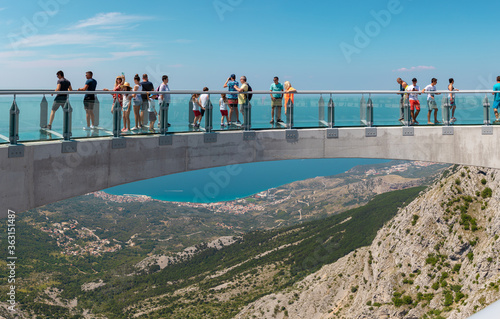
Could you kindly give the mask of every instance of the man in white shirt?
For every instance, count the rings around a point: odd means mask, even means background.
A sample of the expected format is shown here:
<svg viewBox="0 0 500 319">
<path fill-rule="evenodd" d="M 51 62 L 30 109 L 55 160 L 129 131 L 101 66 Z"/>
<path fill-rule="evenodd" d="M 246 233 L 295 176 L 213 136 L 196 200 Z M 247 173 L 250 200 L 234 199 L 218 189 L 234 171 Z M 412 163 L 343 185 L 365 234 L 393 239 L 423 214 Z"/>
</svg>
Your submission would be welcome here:
<svg viewBox="0 0 500 319">
<path fill-rule="evenodd" d="M 158 122 L 158 126 L 161 126 L 161 121 L 163 121 L 162 114 L 166 119 L 166 117 L 161 110 L 162 110 L 162 106 L 166 106 L 168 109 L 171 99 L 171 98 L 170 94 L 161 94 L 160 93 L 159 98 L 160 118 Z M 171 90 L 170 89 L 168 85 L 169 80 L 167 75 L 163 75 L 162 78 L 162 83 L 159 87 L 158 91 L 163 92 L 168 92 Z M 168 127 L 170 127 L 170 123 L 167 123 Z"/>
<path fill-rule="evenodd" d="M 203 117 L 206 109 L 208 108 L 209 104 L 209 94 L 207 93 L 203 94 L 202 94 L 199 99 L 202 108 L 200 112 L 201 112 L 201 116 Z M 209 91 L 208 87 L 204 87 L 203 90 L 204 92 L 208 92 Z"/>
<path fill-rule="evenodd" d="M 434 94 L 439 95 L 439 93 L 428 93 L 427 99 L 428 111 L 428 124 L 437 124 L 441 123 L 437 120 L 437 114 L 438 108 L 435 99 Z M 432 78 L 431 80 L 431 84 L 427 85 L 421 93 L 437 91 L 436 90 L 437 78 Z M 430 121 L 431 114 L 434 109 L 434 123 Z"/>
<path fill-rule="evenodd" d="M 413 125 L 414 124 L 418 125 L 420 123 L 416 120 L 420 112 L 420 103 L 418 99 L 418 94 L 420 94 L 420 89 L 418 85 L 417 84 L 417 79 L 413 77 L 412 81 L 412 85 L 410 85 L 406 88 L 406 92 L 407 91 L 419 92 L 417 93 L 409 94 L 410 106 L 410 108 L 412 120 L 411 124 Z"/>
</svg>

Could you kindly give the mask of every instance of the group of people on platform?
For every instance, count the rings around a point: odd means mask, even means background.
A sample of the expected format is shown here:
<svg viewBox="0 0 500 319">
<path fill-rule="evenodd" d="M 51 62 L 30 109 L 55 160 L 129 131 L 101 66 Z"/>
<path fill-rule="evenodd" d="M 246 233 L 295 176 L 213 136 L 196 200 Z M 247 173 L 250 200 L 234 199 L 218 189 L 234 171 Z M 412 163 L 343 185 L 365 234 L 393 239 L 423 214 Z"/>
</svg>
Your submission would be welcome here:
<svg viewBox="0 0 500 319">
<path fill-rule="evenodd" d="M 171 100 L 168 75 L 163 75 L 161 84 L 155 89 L 153 84 L 149 80 L 147 74 L 143 74 L 142 81 L 137 73 L 134 77 L 134 87 L 125 81 L 124 73 L 116 77 L 113 91 L 123 91 L 123 93 L 113 93 L 113 107 L 118 103 L 123 113 L 123 132 L 145 129 L 149 120 L 149 130 L 154 132 L 154 125 L 157 119 L 156 99 L 160 106 L 169 106 Z M 221 114 L 221 128 L 233 124 L 240 125 L 238 107 L 244 116 L 251 106 L 250 104 L 252 87 L 248 84 L 246 76 L 241 76 L 237 82 L 235 74 L 231 74 L 222 86 L 228 89 L 228 94 L 221 94 L 219 101 L 219 106 Z M 400 106 L 400 121 L 404 120 L 404 109 L 405 99 L 409 100 L 410 107 L 411 125 L 419 125 L 417 118 L 421 109 L 418 95 L 427 93 L 428 119 L 428 124 L 439 124 L 437 117 L 438 108 L 435 98 L 436 92 L 437 78 L 432 78 L 431 83 L 421 90 L 417 83 L 417 79 L 413 77 L 411 86 L 401 78 L 397 78 L 401 93 Z M 271 124 L 282 123 L 281 114 L 284 99 L 285 110 L 294 103 L 294 93 L 298 92 L 292 87 L 291 82 L 287 81 L 282 85 L 279 81 L 279 77 L 275 76 L 270 87 L 271 107 Z M 193 127 L 199 128 L 203 115 L 210 102 L 209 88 L 203 87 L 204 94 L 193 94 L 191 98 L 194 116 Z M 84 97 L 83 103 L 86 114 L 86 130 L 94 129 L 94 107 L 96 100 L 95 94 L 87 93 Z M 68 98 L 68 94 L 57 94 L 54 100 L 47 128 L 51 129 L 55 114 L 59 107 L 64 106 Z M 456 101 L 454 92 L 459 90 L 454 87 L 454 79 L 450 77 L 448 88 L 449 94 L 448 99 L 451 111 L 451 123 L 455 122 Z M 497 82 L 493 88 L 495 98 L 493 106 L 496 122 L 500 122 L 498 110 L 500 106 L 500 76 L 497 76 Z M 56 91 L 72 91 L 71 83 L 64 76 L 64 71 L 58 71 L 56 75 L 58 79 Z M 84 86 L 77 91 L 96 91 L 97 82 L 93 77 L 93 72 L 87 70 L 85 74 L 86 80 Z M 131 128 L 130 114 L 132 109 L 136 125 Z M 148 94 L 135 94 L 134 91 L 141 91 L 152 92 Z M 434 122 L 430 120 L 434 111 Z M 237 119 L 233 123 L 233 117 Z"/>
<path fill-rule="evenodd" d="M 428 112 L 427 117 L 428 121 L 427 124 L 438 124 L 440 123 L 437 118 L 438 107 L 435 99 L 435 95 L 439 95 L 441 93 L 431 93 L 437 91 L 436 86 L 438 80 L 436 78 L 432 78 L 430 84 L 428 85 L 421 91 L 419 86 L 417 84 L 417 79 L 413 77 L 411 86 L 400 78 L 397 78 L 397 82 L 400 86 L 400 92 L 409 92 L 407 93 L 401 94 L 400 105 L 400 121 L 404 120 L 404 105 L 405 99 L 409 98 L 410 107 L 411 125 L 419 125 L 417 118 L 421 110 L 418 95 L 422 93 L 427 93 L 427 100 Z M 494 86 L 492 91 L 499 91 L 499 93 L 493 93 L 494 97 L 494 103 L 493 107 L 495 116 L 495 122 L 500 122 L 498 110 L 500 103 L 500 75 L 496 78 L 497 82 Z M 456 103 L 455 93 L 449 93 L 448 99 L 451 111 L 451 117 L 450 119 L 452 123 L 456 121 L 455 115 Z M 453 92 L 460 91 L 454 87 L 454 78 L 449 78 L 448 91 Z M 434 110 L 434 122 L 431 121 L 431 115 Z"/>
<path fill-rule="evenodd" d="M 171 98 L 170 93 L 152 93 L 156 92 L 171 92 L 168 84 L 169 80 L 167 75 L 163 75 L 161 85 L 155 90 L 154 86 L 149 80 L 147 74 L 143 74 L 142 81 L 137 73 L 134 77 L 134 87 L 125 81 L 124 73 L 116 77 L 112 91 L 121 91 L 125 93 L 113 93 L 113 103 L 111 113 L 118 101 L 123 113 L 123 125 L 122 132 L 144 129 L 149 120 L 149 130 L 154 132 L 154 125 L 157 119 L 156 100 L 162 105 L 170 106 Z M 233 73 L 226 81 L 222 87 L 228 88 L 228 94 L 221 94 L 219 101 L 219 106 L 221 114 L 221 127 L 228 126 L 232 124 L 240 125 L 238 106 L 241 113 L 245 115 L 245 109 L 250 107 L 251 94 L 252 88 L 247 82 L 246 76 L 240 76 L 240 82 L 236 81 L 236 77 Z M 289 81 L 284 82 L 284 86 L 279 82 L 279 78 L 275 76 L 270 87 L 271 105 L 271 123 L 284 123 L 281 119 L 281 111 L 283 104 L 283 96 L 285 101 L 285 114 L 288 105 L 293 105 L 295 89 L 291 85 Z M 193 94 L 191 98 L 193 106 L 194 120 L 192 124 L 195 128 L 199 127 L 206 108 L 208 107 L 210 98 L 207 87 L 203 87 L 204 94 Z M 94 107 L 96 100 L 95 94 L 87 93 L 84 97 L 84 108 L 86 112 L 86 125 L 85 130 L 95 129 L 94 120 Z M 68 94 L 57 94 L 54 100 L 47 129 L 51 129 L 57 108 L 65 105 L 68 99 Z M 65 78 L 63 71 L 58 71 L 56 75 L 58 79 L 56 91 L 72 91 L 71 82 Z M 86 81 L 84 86 L 77 91 L 95 91 L 98 83 L 93 77 L 93 71 L 86 71 Z M 130 114 L 133 109 L 135 126 L 131 128 Z M 134 91 L 141 91 L 152 92 L 149 94 L 135 94 Z M 232 121 L 233 115 L 236 117 L 236 122 Z M 285 94 L 271 92 L 286 92 Z M 102 89 L 108 91 L 110 89 Z"/>
<path fill-rule="evenodd" d="M 221 128 L 233 124 L 240 125 L 239 112 L 244 115 L 247 109 L 251 107 L 250 102 L 253 96 L 250 92 L 252 91 L 252 87 L 248 84 L 246 76 L 240 76 L 240 82 L 236 81 L 236 74 L 231 74 L 225 82 L 222 88 L 228 88 L 228 94 L 221 94 L 219 101 L 219 105 L 221 116 Z M 285 113 L 289 105 L 294 103 L 294 93 L 297 92 L 291 85 L 289 81 L 284 82 L 284 86 L 279 82 L 279 78 L 275 76 L 270 87 L 270 92 L 286 92 L 285 94 L 277 93 L 271 93 L 271 119 L 270 124 L 279 123 L 284 123 L 281 119 L 281 111 L 283 104 L 283 95 L 285 100 Z M 209 93 L 202 94 L 193 94 L 191 98 L 193 103 L 193 110 L 195 117 L 194 121 L 192 125 L 196 128 L 200 127 L 200 123 L 209 102 Z M 208 88 L 204 86 L 203 91 L 208 92 Z M 237 121 L 232 121 L 234 115 Z"/>
<path fill-rule="evenodd" d="M 171 98 L 169 93 L 160 93 L 161 92 L 169 92 L 168 79 L 168 75 L 163 75 L 161 85 L 155 90 L 154 86 L 149 80 L 147 74 L 143 74 L 142 81 L 137 73 L 134 77 L 134 88 L 126 81 L 123 73 L 116 77 L 114 86 L 112 91 L 122 91 L 125 93 L 113 93 L 113 103 L 111 113 L 117 102 L 123 112 L 123 125 L 122 132 L 133 131 L 145 128 L 149 120 L 149 130 L 154 132 L 154 125 L 157 119 L 156 102 L 157 99 L 160 105 L 164 105 L 169 106 Z M 86 125 L 85 130 L 90 130 L 95 128 L 94 115 L 94 107 L 96 100 L 95 94 L 85 94 L 83 103 L 86 114 Z M 65 105 L 68 99 L 68 94 L 57 94 L 54 100 L 47 128 L 51 129 L 56 112 L 60 107 Z M 64 71 L 58 71 L 56 75 L 58 79 L 57 84 L 56 91 L 73 91 L 71 84 L 64 76 Z M 86 71 L 86 81 L 84 87 L 78 89 L 78 91 L 87 91 L 91 92 L 96 90 L 97 82 L 93 77 L 93 71 Z M 131 128 L 130 113 L 133 108 L 135 121 L 135 126 Z M 159 92 L 159 93 L 143 94 L 134 94 L 133 91 Z M 102 89 L 108 92 L 109 89 Z"/>
</svg>

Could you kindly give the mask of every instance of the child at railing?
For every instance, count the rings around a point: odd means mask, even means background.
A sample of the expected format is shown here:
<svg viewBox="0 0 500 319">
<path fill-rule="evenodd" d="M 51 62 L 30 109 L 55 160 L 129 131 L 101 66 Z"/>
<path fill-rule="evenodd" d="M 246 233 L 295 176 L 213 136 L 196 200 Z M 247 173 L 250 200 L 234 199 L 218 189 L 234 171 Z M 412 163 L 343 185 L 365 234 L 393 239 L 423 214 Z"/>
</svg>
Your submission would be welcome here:
<svg viewBox="0 0 500 319">
<path fill-rule="evenodd" d="M 221 94 L 221 99 L 220 97 L 219 103 L 221 115 L 221 127 L 224 127 L 225 125 L 229 125 L 228 112 L 227 98 L 226 94 Z M 224 123 L 224 119 L 225 117 L 226 121 L 227 124 Z"/>
<path fill-rule="evenodd" d="M 154 128 L 154 124 L 157 119 L 157 112 L 155 108 L 156 101 L 155 96 L 157 99 L 157 95 L 151 94 L 149 97 L 148 104 L 149 124 L 149 131 L 154 133 L 155 132 Z"/>
<path fill-rule="evenodd" d="M 125 132 L 130 131 L 130 114 L 131 106 L 132 94 L 128 94 L 124 93 L 123 96 L 123 122 L 124 128 L 120 131 Z M 122 87 L 123 91 L 131 91 L 132 89 L 129 83 L 127 82 L 126 81 Z"/>
<path fill-rule="evenodd" d="M 203 108 L 199 100 L 199 94 L 194 94 L 192 95 L 193 107 L 193 112 L 195 116 L 194 120 L 193 125 L 195 128 L 199 128 L 200 127 L 201 117 L 202 119 L 201 109 Z"/>
</svg>

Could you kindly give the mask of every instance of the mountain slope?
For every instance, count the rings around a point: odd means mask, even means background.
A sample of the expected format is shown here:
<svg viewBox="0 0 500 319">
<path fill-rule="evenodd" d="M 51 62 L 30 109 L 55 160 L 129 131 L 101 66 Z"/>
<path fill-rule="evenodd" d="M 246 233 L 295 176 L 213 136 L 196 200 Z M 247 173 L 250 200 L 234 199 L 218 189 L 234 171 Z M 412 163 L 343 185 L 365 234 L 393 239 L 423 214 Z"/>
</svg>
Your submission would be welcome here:
<svg viewBox="0 0 500 319">
<path fill-rule="evenodd" d="M 450 176 L 445 172 L 441 181 L 437 182 L 403 210 L 380 230 L 370 246 L 359 249 L 314 273 L 284 292 L 266 296 L 245 307 L 236 318 L 437 318 L 465 318 L 489 304 L 499 299 L 500 269 L 499 257 L 500 245 L 500 173 L 495 170 L 461 167 L 456 167 Z"/>
</svg>

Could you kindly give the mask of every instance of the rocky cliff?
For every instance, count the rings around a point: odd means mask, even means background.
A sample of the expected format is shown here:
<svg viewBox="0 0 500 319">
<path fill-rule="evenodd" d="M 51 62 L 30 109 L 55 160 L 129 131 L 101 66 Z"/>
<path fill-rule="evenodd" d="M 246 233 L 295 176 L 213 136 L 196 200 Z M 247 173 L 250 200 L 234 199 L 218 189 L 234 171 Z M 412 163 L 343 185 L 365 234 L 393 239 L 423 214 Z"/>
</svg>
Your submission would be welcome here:
<svg viewBox="0 0 500 319">
<path fill-rule="evenodd" d="M 500 171 L 467 167 L 455 167 L 447 172 L 415 200 L 403 209 L 379 231 L 371 246 L 359 249 L 314 273 L 284 292 L 265 296 L 246 307 L 238 314 L 237 318 L 451 318 L 466 318 L 500 298 L 499 286 L 500 282 Z"/>
</svg>

